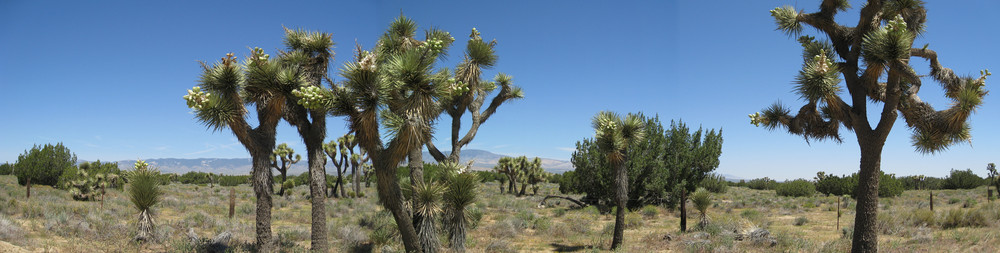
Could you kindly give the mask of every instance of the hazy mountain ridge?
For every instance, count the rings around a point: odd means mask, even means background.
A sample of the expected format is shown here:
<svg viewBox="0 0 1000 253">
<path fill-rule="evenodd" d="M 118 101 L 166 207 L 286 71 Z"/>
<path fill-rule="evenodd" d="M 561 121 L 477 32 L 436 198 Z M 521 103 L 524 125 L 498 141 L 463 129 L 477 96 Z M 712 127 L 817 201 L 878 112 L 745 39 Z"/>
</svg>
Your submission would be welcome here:
<svg viewBox="0 0 1000 253">
<path fill-rule="evenodd" d="M 165 173 L 176 173 L 181 174 L 192 171 L 207 172 L 231 175 L 245 175 L 250 173 L 252 163 L 250 158 L 196 158 L 192 159 L 174 158 L 145 159 L 147 163 Z M 473 159 L 473 170 L 491 170 L 496 164 L 499 159 L 506 156 L 483 150 L 470 149 L 462 151 L 460 160 L 463 164 Z M 546 171 L 557 173 L 573 170 L 573 165 L 568 161 L 542 158 L 542 166 Z M 304 159 L 298 163 L 291 165 L 289 174 L 299 174 L 307 171 L 307 163 Z M 117 160 L 120 169 L 130 169 L 136 160 Z M 428 152 L 424 152 L 423 156 L 424 162 L 434 162 L 433 157 Z M 332 163 L 327 162 L 327 172 L 335 174 Z"/>
</svg>

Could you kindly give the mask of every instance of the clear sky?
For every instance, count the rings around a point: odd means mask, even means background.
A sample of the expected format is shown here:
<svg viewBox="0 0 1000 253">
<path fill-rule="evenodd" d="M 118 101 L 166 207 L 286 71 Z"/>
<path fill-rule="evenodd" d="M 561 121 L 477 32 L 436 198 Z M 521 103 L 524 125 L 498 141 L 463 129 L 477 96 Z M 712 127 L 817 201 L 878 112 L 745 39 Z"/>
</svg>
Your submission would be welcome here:
<svg viewBox="0 0 1000 253">
<path fill-rule="evenodd" d="M 368 48 L 400 12 L 416 20 L 422 29 L 436 27 L 449 31 L 461 42 L 475 26 L 485 39 L 497 38 L 498 65 L 483 76 L 490 77 L 499 71 L 513 75 L 515 84 L 524 88 L 527 98 L 504 105 L 483 127 L 470 147 L 503 154 L 536 156 L 568 160 L 576 141 L 593 136 L 590 120 L 600 110 L 657 114 L 662 120 L 681 119 L 690 125 L 724 129 L 724 144 L 719 172 L 745 178 L 811 178 L 820 170 L 835 174 L 849 174 L 858 170 L 859 150 L 852 133 L 843 130 L 844 143 L 818 142 L 807 143 L 800 137 L 752 126 L 747 116 L 778 100 L 796 108 L 803 103 L 792 92 L 792 81 L 802 62 L 797 41 L 777 31 L 767 10 L 784 5 L 815 12 L 819 1 L 497 1 L 483 2 L 463 1 L 286 1 L 280 2 L 192 1 L 18 1 L 0 0 L 0 116 L 0 162 L 11 161 L 34 144 L 62 142 L 84 160 L 117 160 L 143 158 L 237 158 L 250 156 L 228 131 L 212 132 L 194 120 L 182 97 L 196 82 L 201 69 L 197 61 L 215 61 L 229 52 L 247 56 L 249 47 L 260 47 L 272 53 L 282 47 L 283 26 L 330 32 L 337 43 L 335 65 L 339 68 L 357 42 Z M 937 51 L 943 64 L 961 74 L 976 74 L 984 68 L 999 73 L 996 25 L 1000 24 L 1000 1 L 965 0 L 961 1 L 929 1 L 927 32 L 914 43 Z M 1000 99 L 993 94 L 971 119 L 973 141 L 932 156 L 915 153 L 909 143 L 910 132 L 899 119 L 885 147 L 881 168 L 889 173 L 943 176 L 951 169 L 972 169 L 982 176 L 987 162 L 1000 162 Z M 949 104 L 936 84 L 927 79 L 920 96 L 940 110 Z M 294 129 L 282 122 L 277 142 L 287 142 L 300 151 L 305 149 Z M 345 134 L 343 119 L 329 119 L 328 138 Z M 465 43 L 459 43 L 442 67 L 455 67 Z M 857 8 L 838 16 L 842 22 L 856 24 Z M 438 147 L 448 148 L 447 129 L 439 129 Z M 921 74 L 926 74 L 926 61 L 917 59 L 913 63 Z M 987 89 L 994 89 L 997 75 L 987 81 Z"/>
</svg>

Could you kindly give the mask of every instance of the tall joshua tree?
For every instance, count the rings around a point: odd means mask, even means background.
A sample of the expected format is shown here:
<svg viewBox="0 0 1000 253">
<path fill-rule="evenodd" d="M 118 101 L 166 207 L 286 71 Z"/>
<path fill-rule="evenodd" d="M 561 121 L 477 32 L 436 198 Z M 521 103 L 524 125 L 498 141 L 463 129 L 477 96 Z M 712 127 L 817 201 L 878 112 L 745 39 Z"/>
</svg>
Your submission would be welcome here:
<svg viewBox="0 0 1000 253">
<path fill-rule="evenodd" d="M 358 143 L 371 157 L 377 180 L 379 198 L 384 207 L 394 215 L 406 252 L 423 252 L 409 212 L 405 209 L 395 167 L 413 150 L 419 148 L 432 138 L 431 124 L 438 110 L 438 102 L 466 89 L 449 80 L 447 71 L 431 72 L 436 61 L 453 39 L 448 33 L 438 30 L 428 30 L 424 41 L 414 39 L 416 24 L 408 18 L 400 16 L 389 27 L 372 52 L 358 49 L 354 60 L 345 64 L 341 71 L 344 81 L 341 85 L 333 85 L 332 89 L 325 89 L 313 86 L 302 88 L 296 92 L 300 104 L 310 108 L 329 110 L 333 115 L 347 115 L 350 130 L 355 133 Z M 383 141 L 383 129 L 388 136 Z"/>
<path fill-rule="evenodd" d="M 188 91 L 188 95 L 184 96 L 188 106 L 193 109 L 196 119 L 216 132 L 227 127 L 252 156 L 252 183 L 257 201 L 256 212 L 256 238 L 258 246 L 263 250 L 269 250 L 273 245 L 271 227 L 272 192 L 269 183 L 273 180 L 270 165 L 271 157 L 275 143 L 275 127 L 280 120 L 287 96 L 271 91 L 301 87 L 302 82 L 295 70 L 284 67 L 277 60 L 273 60 L 259 48 L 255 48 L 243 64 L 237 63 L 236 58 L 232 53 L 227 54 L 221 61 L 210 66 L 202 63 L 203 71 L 198 85 Z M 246 120 L 248 112 L 247 104 L 256 108 L 258 127 L 251 127 Z"/>
<path fill-rule="evenodd" d="M 525 97 L 523 91 L 520 87 L 512 85 L 512 77 L 502 73 L 496 75 L 493 82 L 482 80 L 481 76 L 484 69 L 490 69 L 495 65 L 498 58 L 494 48 L 497 42 L 493 40 L 488 42 L 483 40 L 479 31 L 473 28 L 468 41 L 463 61 L 456 67 L 455 81 L 463 84 L 469 88 L 452 99 L 442 100 L 442 109 L 452 118 L 451 133 L 451 152 L 447 157 L 431 142 L 425 143 L 430 153 L 438 162 L 450 161 L 458 164 L 462 147 L 470 143 L 477 133 L 480 126 L 488 120 L 496 111 L 499 106 L 508 101 Z M 471 123 L 470 128 L 461 138 L 461 121 L 467 111 L 471 114 Z M 501 89 L 491 100 L 484 110 L 483 106 L 487 96 L 494 92 L 497 88 Z"/>
<path fill-rule="evenodd" d="M 324 145 L 325 152 L 329 156 L 337 171 L 337 178 L 334 184 L 330 195 L 335 196 L 346 196 L 345 192 L 345 188 L 342 184 L 342 175 L 348 168 L 352 168 L 355 196 L 360 196 L 360 181 L 359 168 L 363 163 L 367 162 L 368 158 L 363 150 L 356 154 L 355 149 L 358 145 L 354 135 L 348 133 L 334 141 L 332 140 Z M 338 162 L 338 156 L 340 159 Z"/>
<path fill-rule="evenodd" d="M 281 185 L 287 180 L 287 172 L 289 167 L 293 164 L 298 163 L 301 159 L 301 155 L 295 153 L 295 151 L 286 144 L 288 143 L 280 143 L 275 149 L 272 156 L 271 161 L 271 166 L 279 172 L 281 176 Z M 285 188 L 281 187 L 279 191 L 278 195 L 283 196 Z M 268 183 L 272 188 L 273 192 L 273 183 Z"/>
<path fill-rule="evenodd" d="M 293 90 L 300 87 L 287 87 L 278 91 L 288 97 L 283 114 L 283 118 L 296 128 L 306 147 L 309 170 L 309 183 L 311 207 L 311 251 L 324 252 L 328 250 L 326 218 L 325 212 L 326 176 L 325 170 L 326 160 L 323 144 L 326 134 L 326 119 L 328 112 L 326 108 L 308 108 L 301 104 L 298 97 L 292 94 Z M 302 30 L 292 30 L 286 28 L 284 42 L 288 51 L 281 52 L 283 62 L 291 67 L 299 70 L 304 83 L 303 87 L 311 87 L 318 88 L 322 86 L 321 81 L 327 77 L 328 65 L 334 54 L 331 49 L 334 44 L 329 33 L 313 32 Z"/>
<path fill-rule="evenodd" d="M 640 142 L 645 137 L 643 117 L 636 114 L 629 114 L 623 118 L 614 112 L 602 111 L 594 117 L 592 125 L 596 132 L 595 139 L 600 150 L 605 154 L 614 173 L 615 204 L 617 208 L 616 219 L 611 250 L 619 249 L 623 241 L 624 221 L 628 191 L 628 179 L 625 167 L 629 158 L 626 154 L 628 154 L 628 148 Z"/>
<path fill-rule="evenodd" d="M 877 252 L 876 214 L 878 203 L 878 188 L 881 156 L 886 139 L 899 114 L 913 131 L 912 143 L 918 153 L 934 153 L 942 151 L 954 144 L 970 140 L 968 117 L 981 104 L 983 96 L 987 94 L 984 87 L 988 71 L 982 71 L 978 77 L 963 77 L 942 66 L 935 52 L 927 47 L 912 47 L 914 39 L 923 32 L 927 14 L 923 2 L 918 0 L 870 0 L 861 8 L 857 26 L 850 27 L 834 20 L 835 14 L 850 8 L 847 0 L 823 0 L 817 13 L 802 13 L 788 6 L 771 10 L 779 29 L 789 35 L 800 35 L 803 24 L 814 27 L 829 40 L 818 40 L 810 36 L 801 36 L 798 41 L 804 46 L 803 67 L 796 79 L 796 91 L 806 103 L 794 116 L 782 104 L 775 104 L 762 112 L 750 115 L 752 124 L 761 125 L 768 129 L 782 128 L 806 139 L 841 141 L 839 131 L 842 126 L 855 134 L 861 152 L 856 216 L 852 252 Z M 938 111 L 917 96 L 923 81 L 910 64 L 913 57 L 929 60 L 930 77 L 942 84 L 946 96 L 954 101 L 950 108 Z M 872 127 L 867 106 L 872 102 L 883 103 L 876 126 Z M 847 88 L 848 100 L 841 98 L 841 82 Z"/>
</svg>

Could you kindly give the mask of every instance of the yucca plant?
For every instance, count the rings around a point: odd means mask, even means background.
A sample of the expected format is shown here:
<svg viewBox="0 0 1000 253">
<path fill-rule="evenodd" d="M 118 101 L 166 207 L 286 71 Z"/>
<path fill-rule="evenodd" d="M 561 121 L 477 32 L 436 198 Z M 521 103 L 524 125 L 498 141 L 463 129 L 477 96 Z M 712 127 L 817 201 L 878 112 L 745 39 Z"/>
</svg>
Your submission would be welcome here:
<svg viewBox="0 0 1000 253">
<path fill-rule="evenodd" d="M 411 194 L 406 194 L 413 196 L 413 205 L 415 209 L 414 212 L 422 217 L 419 224 L 418 236 L 421 247 L 425 253 L 437 252 L 440 246 L 440 243 L 437 236 L 436 223 L 437 217 L 442 211 L 442 197 L 447 189 L 445 185 L 437 182 L 432 181 L 413 185 Z"/>
<path fill-rule="evenodd" d="M 155 222 L 150 208 L 158 203 L 163 193 L 160 188 L 160 182 L 159 171 L 153 168 L 150 168 L 146 162 L 140 160 L 135 163 L 133 172 L 130 173 L 129 182 L 128 193 L 130 200 L 139 212 L 138 229 L 138 233 L 134 240 L 142 242 L 154 239 Z"/>
<path fill-rule="evenodd" d="M 466 229 L 470 216 L 467 207 L 474 203 L 477 199 L 477 188 L 479 184 L 479 178 L 474 173 L 465 172 L 463 173 L 448 173 L 445 179 L 447 185 L 447 189 L 444 193 L 443 198 L 445 209 L 446 220 L 445 224 L 448 230 L 451 247 L 455 252 L 465 252 Z M 453 171 L 457 172 L 460 165 L 448 162 L 441 165 L 448 171 Z"/>
<path fill-rule="evenodd" d="M 701 214 L 701 218 L 698 224 L 700 229 L 705 229 L 709 221 L 707 215 L 707 210 L 711 203 L 711 193 L 704 188 L 699 188 L 690 196 L 691 200 L 695 207 Z"/>
</svg>

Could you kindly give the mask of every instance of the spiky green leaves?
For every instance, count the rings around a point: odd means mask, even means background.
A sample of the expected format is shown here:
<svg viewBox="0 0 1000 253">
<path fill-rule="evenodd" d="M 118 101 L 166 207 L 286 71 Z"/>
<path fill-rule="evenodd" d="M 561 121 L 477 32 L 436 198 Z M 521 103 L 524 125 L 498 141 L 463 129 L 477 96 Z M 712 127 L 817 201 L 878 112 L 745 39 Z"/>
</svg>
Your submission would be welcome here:
<svg viewBox="0 0 1000 253">
<path fill-rule="evenodd" d="M 442 198 L 447 189 L 446 185 L 432 181 L 426 183 L 413 185 L 412 188 L 413 198 L 415 206 L 415 212 L 426 217 L 436 216 L 442 209 Z"/>
<path fill-rule="evenodd" d="M 318 54 L 322 56 L 330 55 L 331 53 L 330 49 L 334 44 L 332 40 L 332 35 L 328 33 L 316 32 L 312 32 L 301 29 L 292 30 L 292 29 L 285 28 L 286 35 L 284 39 L 284 43 L 290 50 L 297 51 L 303 51 L 313 55 Z"/>
<path fill-rule="evenodd" d="M 146 162 L 140 160 L 135 163 L 133 171 L 129 175 L 129 184 L 128 191 L 129 199 L 140 212 L 144 212 L 160 201 L 160 197 L 163 193 L 160 189 L 160 184 L 159 171 L 150 167 Z"/>
<path fill-rule="evenodd" d="M 466 52 L 470 62 L 477 64 L 483 68 L 489 68 L 495 65 L 498 58 L 494 49 L 495 41 L 487 42 L 478 37 L 478 31 L 473 29 L 474 38 L 470 39 L 467 44 Z"/>
<path fill-rule="evenodd" d="M 608 154 L 609 161 L 618 162 L 622 162 L 623 157 L 627 148 L 642 140 L 645 136 L 645 123 L 640 115 L 630 113 L 624 118 L 620 117 L 617 113 L 606 111 L 601 111 L 593 119 L 592 125 L 595 130 L 595 140 L 599 148 Z"/>
<path fill-rule="evenodd" d="M 888 24 L 872 31 L 864 36 L 862 44 L 862 55 L 867 63 L 871 66 L 884 66 L 886 63 L 900 59 L 908 58 L 914 37 L 913 33 L 907 28 L 907 24 L 901 16 L 896 16 L 893 20 L 889 21 Z"/>
<path fill-rule="evenodd" d="M 183 96 L 187 103 L 188 107 L 193 109 L 196 117 L 199 121 L 216 131 L 220 130 L 236 120 L 242 118 L 244 113 L 234 104 L 226 101 L 215 94 L 208 93 L 201 90 L 201 87 L 196 86 L 188 91 L 188 95 Z"/>
<path fill-rule="evenodd" d="M 815 103 L 819 101 L 831 101 L 836 98 L 836 94 L 840 91 L 839 82 L 841 81 L 840 76 L 840 71 L 835 62 L 830 59 L 825 51 L 821 50 L 811 59 L 806 61 L 803 67 L 796 78 L 796 92 L 804 99 L 811 103 Z"/>
<path fill-rule="evenodd" d="M 777 26 L 777 30 L 780 30 L 789 35 L 795 35 L 799 34 L 802 30 L 802 25 L 799 23 L 798 18 L 799 13 L 791 6 L 782 6 L 774 9 L 770 11 L 771 16 L 774 17 Z"/>
<path fill-rule="evenodd" d="M 474 203 L 477 198 L 477 188 L 479 184 L 479 180 L 475 173 L 454 173 L 446 177 L 447 189 L 443 194 L 443 198 L 446 208 L 452 212 L 459 212 L 464 211 L 466 207 Z"/>
<path fill-rule="evenodd" d="M 926 19 L 926 10 L 924 7 L 924 2 L 920 0 L 893 0 L 889 1 L 885 1 L 882 7 L 882 16 L 888 18 L 900 17 L 908 24 L 907 29 L 913 34 L 920 34 L 924 31 Z"/>
<path fill-rule="evenodd" d="M 915 147 L 915 151 L 926 154 L 933 154 L 945 150 L 952 145 L 961 142 L 971 140 L 970 128 L 968 124 L 963 122 L 961 128 L 957 131 L 946 132 L 939 129 L 927 128 L 914 128 L 914 132 L 911 138 L 911 144 Z"/>
</svg>

